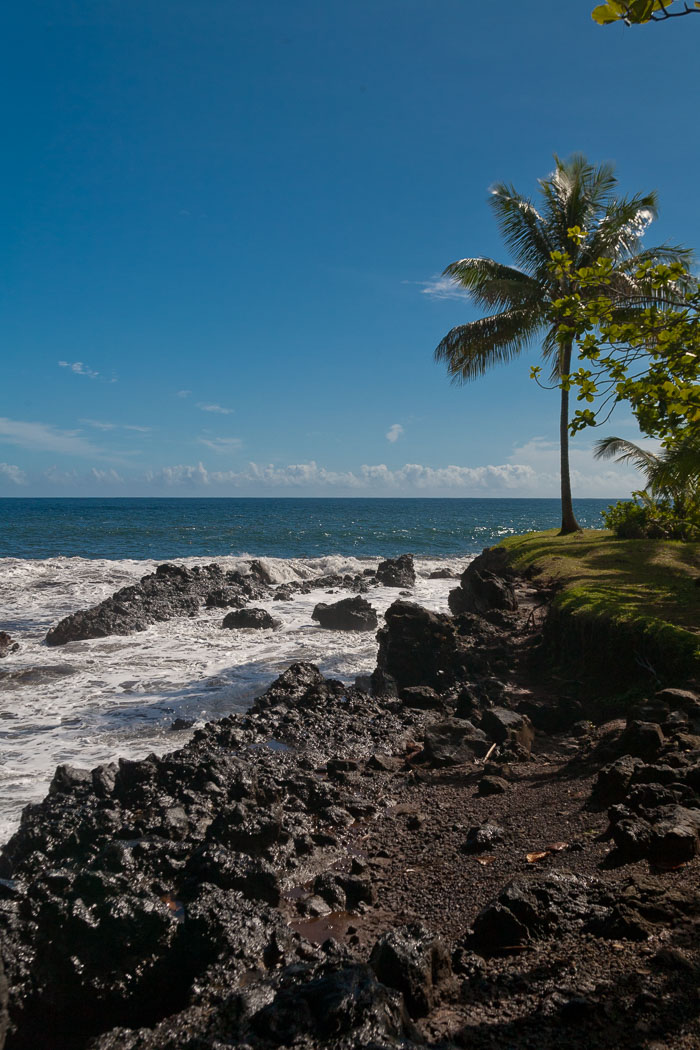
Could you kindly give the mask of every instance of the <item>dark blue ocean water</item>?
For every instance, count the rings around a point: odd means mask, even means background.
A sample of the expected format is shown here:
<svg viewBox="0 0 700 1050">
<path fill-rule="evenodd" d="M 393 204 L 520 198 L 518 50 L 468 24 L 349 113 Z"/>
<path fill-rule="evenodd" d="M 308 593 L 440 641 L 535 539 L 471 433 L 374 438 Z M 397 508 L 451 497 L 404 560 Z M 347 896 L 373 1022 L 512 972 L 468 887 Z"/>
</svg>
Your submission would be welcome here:
<svg viewBox="0 0 700 1050">
<path fill-rule="evenodd" d="M 314 557 L 332 554 L 363 556 L 390 556 L 405 552 L 428 557 L 452 557 L 475 552 L 507 535 L 558 527 L 561 518 L 558 499 L 222 499 L 36 499 L 0 498 L 0 557 L 40 559 L 61 556 L 118 559 L 201 557 L 246 554 L 275 557 Z M 573 501 L 580 525 L 590 528 L 602 528 L 601 512 L 612 500 L 586 499 Z"/>
</svg>

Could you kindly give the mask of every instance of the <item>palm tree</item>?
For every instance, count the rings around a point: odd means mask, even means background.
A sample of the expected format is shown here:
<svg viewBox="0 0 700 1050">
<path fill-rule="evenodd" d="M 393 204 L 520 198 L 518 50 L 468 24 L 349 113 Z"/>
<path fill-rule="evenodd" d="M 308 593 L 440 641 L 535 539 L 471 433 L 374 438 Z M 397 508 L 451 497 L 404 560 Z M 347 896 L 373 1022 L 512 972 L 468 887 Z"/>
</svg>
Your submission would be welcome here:
<svg viewBox="0 0 700 1050">
<path fill-rule="evenodd" d="M 555 171 L 539 183 L 542 202 L 539 211 L 530 199 L 521 196 L 510 184 L 495 185 L 489 201 L 506 244 L 518 265 L 514 267 L 486 258 L 464 258 L 449 265 L 443 273 L 467 290 L 474 303 L 494 311 L 489 316 L 451 329 L 435 350 L 436 361 L 445 362 L 452 380 L 461 384 L 484 374 L 489 367 L 513 359 L 538 336 L 557 385 L 569 375 L 574 341 L 558 339 L 558 325 L 552 323 L 550 309 L 553 301 L 575 290 L 573 280 L 555 278 L 550 267 L 552 251 L 567 251 L 576 270 L 602 257 L 613 260 L 615 267 L 612 289 L 622 296 L 634 283 L 630 275 L 640 262 L 684 259 L 688 253 L 671 245 L 644 251 L 639 246 L 647 224 L 656 216 L 657 198 L 655 192 L 626 198 L 613 196 L 617 182 L 612 165 L 593 166 L 579 153 L 565 162 L 555 156 Z M 581 530 L 573 513 L 569 464 L 569 395 L 565 384 L 560 386 L 560 463 L 562 515 L 561 535 Z M 569 231 L 577 226 L 583 234 L 573 239 Z"/>
<path fill-rule="evenodd" d="M 596 441 L 594 454 L 597 459 L 610 459 L 614 457 L 618 463 L 631 462 L 644 474 L 647 482 L 646 489 L 651 497 L 669 500 L 672 504 L 676 515 L 681 518 L 685 515 L 689 503 L 695 502 L 700 495 L 700 436 L 696 433 L 689 433 L 681 436 L 657 455 L 627 440 L 612 436 Z"/>
</svg>

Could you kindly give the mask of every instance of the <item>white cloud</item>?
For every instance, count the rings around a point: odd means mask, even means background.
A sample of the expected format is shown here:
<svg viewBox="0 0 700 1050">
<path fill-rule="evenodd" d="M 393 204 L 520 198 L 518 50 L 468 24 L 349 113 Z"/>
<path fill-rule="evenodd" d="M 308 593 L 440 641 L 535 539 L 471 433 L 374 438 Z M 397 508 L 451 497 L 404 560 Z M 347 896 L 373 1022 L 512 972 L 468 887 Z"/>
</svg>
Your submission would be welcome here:
<svg viewBox="0 0 700 1050">
<path fill-rule="evenodd" d="M 352 470 L 339 471 L 326 468 L 313 461 L 288 465 L 249 463 L 241 470 L 210 470 L 200 462 L 196 465 L 178 465 L 149 472 L 145 479 L 149 484 L 176 487 L 261 491 L 337 492 L 402 495 L 558 497 L 559 493 L 559 452 L 557 443 L 536 437 L 516 447 L 506 463 L 471 466 L 453 464 L 439 467 L 410 463 L 393 470 L 385 464 L 364 464 Z M 572 484 L 575 497 L 623 497 L 640 485 L 639 475 L 632 469 L 593 460 L 591 446 L 571 449 Z"/>
<path fill-rule="evenodd" d="M 77 361 L 73 363 L 61 360 L 57 363 L 60 367 L 69 368 L 73 373 L 85 376 L 89 378 L 94 379 L 99 376 L 99 372 L 93 370 L 83 362 Z"/>
<path fill-rule="evenodd" d="M 79 473 L 75 470 L 61 471 L 57 466 L 53 465 L 43 472 L 43 477 L 52 484 L 63 485 L 63 486 L 74 485 L 79 482 Z"/>
<path fill-rule="evenodd" d="M 421 286 L 421 292 L 431 298 L 442 300 L 468 300 L 469 296 L 468 292 L 458 284 L 451 277 L 442 275 L 435 275 L 427 281 L 422 282 L 418 282 Z"/>
<path fill-rule="evenodd" d="M 192 392 L 191 390 L 181 390 L 176 393 L 177 398 L 186 398 L 190 396 Z"/>
<path fill-rule="evenodd" d="M 215 403 L 207 403 L 197 402 L 196 407 L 203 411 L 213 413 L 223 414 L 225 415 L 232 414 L 234 410 L 227 408 Z"/>
<path fill-rule="evenodd" d="M 102 431 L 108 431 L 120 429 L 142 433 L 151 433 L 152 427 L 133 425 L 121 424 L 85 418 L 79 420 L 82 424 L 87 425 Z"/>
<path fill-rule="evenodd" d="M 215 451 L 224 453 L 237 451 L 241 448 L 243 443 L 241 439 L 234 437 L 199 437 L 199 442 Z"/>
<path fill-rule="evenodd" d="M 0 417 L 0 443 L 6 442 L 26 449 L 82 456 L 102 456 L 101 450 L 83 438 L 78 430 L 63 430 L 46 423 L 17 421 Z"/>
<path fill-rule="evenodd" d="M 103 484 L 110 484 L 114 483 L 119 484 L 124 484 L 124 479 L 115 469 L 104 470 L 93 467 L 90 471 L 91 478 L 98 483 Z"/>
<path fill-rule="evenodd" d="M 404 433 L 404 429 L 402 425 L 397 423 L 391 425 L 385 436 L 390 443 L 395 443 Z"/>
<path fill-rule="evenodd" d="M 200 461 L 196 466 L 186 465 L 178 465 L 162 468 L 156 471 L 148 471 L 145 476 L 145 480 L 150 483 L 161 484 L 169 487 L 176 486 L 184 486 L 209 485 L 209 473 Z"/>
<path fill-rule="evenodd" d="M 103 431 L 109 431 L 117 428 L 117 424 L 91 419 L 83 418 L 78 421 L 81 423 Z"/>
<path fill-rule="evenodd" d="M 436 468 L 415 464 L 407 464 L 394 471 L 383 464 L 363 465 L 354 471 L 334 471 L 318 465 L 314 460 L 306 463 L 281 466 L 251 462 L 241 471 L 209 471 L 201 462 L 196 465 L 177 465 L 146 473 L 146 481 L 169 486 L 180 485 L 228 485 L 233 487 L 288 488 L 335 488 L 374 491 L 380 490 L 407 491 L 449 490 L 455 494 L 463 494 L 464 490 L 472 489 L 482 493 L 485 489 L 496 488 L 503 491 L 522 490 L 534 481 L 534 472 L 531 467 L 514 464 L 476 467 L 451 466 Z"/>
<path fill-rule="evenodd" d="M 0 462 L 0 477 L 4 477 L 15 484 L 21 486 L 27 484 L 27 478 L 25 472 L 21 470 L 18 466 L 2 462 Z"/>
<path fill-rule="evenodd" d="M 98 486 L 123 486 L 127 480 L 114 469 L 104 469 L 93 467 L 83 472 L 73 469 L 61 470 L 58 466 L 54 465 L 43 471 L 42 477 L 52 485 L 68 489 L 91 490 Z"/>
</svg>

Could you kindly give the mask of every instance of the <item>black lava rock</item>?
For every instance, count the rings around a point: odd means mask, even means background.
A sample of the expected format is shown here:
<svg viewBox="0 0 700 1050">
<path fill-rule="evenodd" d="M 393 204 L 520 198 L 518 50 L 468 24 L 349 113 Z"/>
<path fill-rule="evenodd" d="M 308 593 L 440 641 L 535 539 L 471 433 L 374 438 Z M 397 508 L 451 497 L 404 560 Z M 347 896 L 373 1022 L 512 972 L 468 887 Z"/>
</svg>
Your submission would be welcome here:
<svg viewBox="0 0 700 1050">
<path fill-rule="evenodd" d="M 405 554 L 393 559 L 388 559 L 380 562 L 376 572 L 376 578 L 378 583 L 385 586 L 401 588 L 412 588 L 415 583 L 415 572 L 412 554 Z"/>
<path fill-rule="evenodd" d="M 452 973 L 450 957 L 443 943 L 418 923 L 387 932 L 376 942 L 370 957 L 370 964 L 381 983 L 401 992 L 409 1012 L 414 1019 L 426 1015 L 434 1007 L 439 987 Z"/>
<path fill-rule="evenodd" d="M 312 619 L 318 621 L 321 627 L 335 630 L 354 631 L 364 631 L 376 629 L 378 621 L 376 612 L 367 600 L 359 596 L 347 598 L 332 604 L 320 603 L 316 605 L 312 613 Z"/>
<path fill-rule="evenodd" d="M 256 608 L 245 608 L 228 613 L 223 621 L 222 627 L 228 629 L 275 629 L 281 625 L 281 621 L 270 614 L 267 610 Z"/>
</svg>

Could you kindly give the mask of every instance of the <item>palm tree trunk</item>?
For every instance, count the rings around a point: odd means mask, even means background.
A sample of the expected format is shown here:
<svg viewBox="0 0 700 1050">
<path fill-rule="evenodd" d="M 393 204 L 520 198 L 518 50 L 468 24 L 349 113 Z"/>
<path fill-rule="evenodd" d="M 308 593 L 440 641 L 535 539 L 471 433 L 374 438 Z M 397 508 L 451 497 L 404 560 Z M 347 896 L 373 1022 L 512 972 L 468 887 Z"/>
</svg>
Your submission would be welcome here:
<svg viewBox="0 0 700 1050">
<path fill-rule="evenodd" d="M 561 388 L 560 430 L 560 473 L 562 522 L 559 535 L 565 535 L 577 532 L 582 530 L 575 517 L 572 502 L 569 457 L 569 389 Z M 562 349 L 560 373 L 561 378 L 568 376 L 571 362 L 572 343 L 568 342 Z"/>
</svg>

